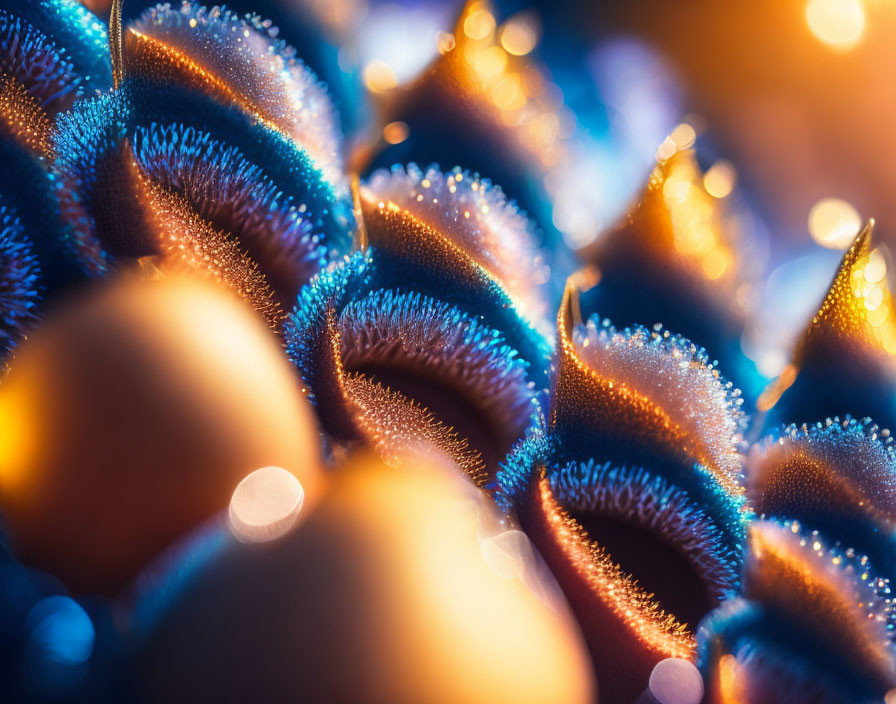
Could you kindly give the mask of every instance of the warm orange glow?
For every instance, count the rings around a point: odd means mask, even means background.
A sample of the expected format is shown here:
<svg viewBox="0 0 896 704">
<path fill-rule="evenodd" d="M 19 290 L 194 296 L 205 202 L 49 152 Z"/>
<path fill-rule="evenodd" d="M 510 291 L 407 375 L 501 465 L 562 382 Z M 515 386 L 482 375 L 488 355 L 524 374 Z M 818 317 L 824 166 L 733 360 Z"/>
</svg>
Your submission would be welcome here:
<svg viewBox="0 0 896 704">
<path fill-rule="evenodd" d="M 852 292 L 856 299 L 856 306 L 870 328 L 873 336 L 890 355 L 896 354 L 896 304 L 889 289 L 886 276 L 887 270 L 886 260 L 879 249 L 875 249 L 860 259 L 852 273 Z"/>
<path fill-rule="evenodd" d="M 508 55 L 500 46 L 492 46 L 479 53 L 470 55 L 470 59 L 474 70 L 484 78 L 487 79 L 502 73 L 506 68 L 508 61 Z"/>
<path fill-rule="evenodd" d="M 715 173 L 711 170 L 702 178 L 692 150 L 679 148 L 679 139 L 683 145 L 692 142 L 693 128 L 685 130 L 679 126 L 661 146 L 658 155 L 668 154 L 651 176 L 651 187 L 660 187 L 672 227 L 672 243 L 676 251 L 685 258 L 692 261 L 699 273 L 713 281 L 733 273 L 736 263 L 736 254 L 726 240 L 721 221 L 721 214 L 715 201 L 725 189 L 733 189 L 733 168 L 727 173 L 724 164 Z M 711 187 L 719 189 L 716 194 L 707 189 L 707 178 Z"/>
<path fill-rule="evenodd" d="M 510 18 L 499 30 L 496 26 L 495 17 L 486 2 L 472 0 L 466 5 L 450 42 L 443 47 L 440 38 L 440 51 L 447 56 L 439 68 L 452 74 L 449 80 L 492 111 L 502 130 L 510 126 L 516 134 L 516 143 L 535 158 L 544 168 L 561 168 L 567 155 L 563 141 L 571 135 L 570 121 L 561 119 L 563 107 L 544 90 L 548 83 L 538 67 L 525 58 L 537 42 L 537 27 L 533 18 L 524 13 Z"/>
<path fill-rule="evenodd" d="M 41 436 L 31 420 L 34 410 L 33 398 L 48 393 L 43 387 L 23 389 L 6 384 L 0 394 L 0 500 L 4 500 L 7 495 L 27 495 L 29 483 L 34 483 L 35 478 L 29 470 L 33 465 L 35 456 L 39 453 L 40 447 L 46 442 L 46 438 Z M 41 383 L 39 379 L 35 378 L 37 384 Z"/>
<path fill-rule="evenodd" d="M 497 574 L 508 579 L 519 577 L 524 573 L 526 560 L 532 559 L 532 549 L 531 544 L 525 533 L 517 529 L 513 529 L 480 538 L 480 546 L 484 559 L 492 570 Z"/>
<path fill-rule="evenodd" d="M 331 484 L 299 528 L 271 544 L 225 547 L 219 558 L 184 584 L 181 569 L 165 566 L 161 587 L 180 586 L 175 603 L 163 605 L 148 643 L 140 643 L 141 683 L 149 701 L 173 701 L 188 691 L 190 701 L 303 701 L 375 703 L 480 704 L 484 702 L 523 704 L 592 704 L 598 700 L 590 660 L 579 629 L 564 601 L 546 604 L 518 578 L 499 577 L 484 560 L 479 541 L 482 528 L 503 520 L 492 500 L 449 468 L 414 457 L 390 468 L 368 452 L 358 452 L 334 468 Z"/>
<path fill-rule="evenodd" d="M 534 18 L 522 15 L 510 18 L 501 28 L 499 35 L 501 44 L 508 53 L 519 56 L 529 54 L 535 47 L 538 40 L 538 33 Z"/>
<path fill-rule="evenodd" d="M 297 391 L 294 374 L 275 338 L 247 305 L 212 284 L 174 277 L 150 281 L 129 278 L 112 282 L 48 316 L 39 329 L 18 349 L 0 388 L 0 501 L 11 532 L 30 564 L 52 571 L 73 588 L 115 594 L 150 558 L 200 522 L 224 509 L 248 468 L 272 465 L 283 466 L 298 475 L 311 501 L 320 493 L 318 434 L 309 405 Z"/>
<path fill-rule="evenodd" d="M 243 542 L 262 542 L 272 540 L 286 533 L 294 523 L 302 507 L 304 499 L 304 491 L 300 482 L 294 475 L 282 468 L 270 466 L 256 470 L 243 479 L 234 492 L 229 507 L 229 517 L 231 530 L 236 537 Z"/>
<path fill-rule="evenodd" d="M 453 50 L 456 45 L 456 41 L 454 35 L 448 32 L 441 32 L 438 36 L 437 41 L 438 49 L 441 54 L 445 54 Z"/>
<path fill-rule="evenodd" d="M 365 66 L 362 72 L 363 79 L 366 86 L 371 92 L 378 93 L 384 93 L 394 88 L 397 84 L 397 80 L 392 69 L 388 64 L 381 60 L 373 60 Z"/>
<path fill-rule="evenodd" d="M 506 77 L 499 82 L 494 88 L 492 96 L 495 104 L 499 109 L 509 111 L 518 110 L 525 106 L 527 99 L 518 80 L 513 77 Z"/>
<path fill-rule="evenodd" d="M 797 377 L 798 369 L 793 365 L 789 363 L 783 370 L 774 382 L 773 382 L 762 392 L 757 401 L 757 409 L 761 412 L 765 412 L 771 409 L 777 402 L 786 390 L 793 384 Z"/>
<path fill-rule="evenodd" d="M 728 260 L 723 253 L 718 250 L 714 250 L 709 252 L 702 262 L 702 268 L 704 273 L 709 279 L 714 280 L 720 278 L 724 273 L 728 266 Z"/>
<path fill-rule="evenodd" d="M 711 196 L 721 199 L 727 197 L 733 190 L 736 183 L 737 177 L 736 171 L 731 162 L 725 159 L 720 159 L 711 166 L 704 176 L 704 187 Z"/>
<path fill-rule="evenodd" d="M 862 0 L 809 0 L 806 9 L 806 18 L 810 31 L 823 43 L 837 50 L 845 51 L 854 47 L 862 38 L 865 28 L 865 12 Z"/>
<path fill-rule="evenodd" d="M 486 8 L 479 8 L 467 15 L 463 22 L 463 30 L 465 35 L 471 39 L 478 40 L 484 39 L 490 35 L 495 29 L 496 24 L 494 16 Z"/>
<path fill-rule="evenodd" d="M 809 230 L 813 240 L 824 247 L 839 249 L 844 249 L 852 242 L 862 225 L 861 218 L 857 210 L 847 201 L 837 198 L 824 198 L 815 203 L 809 213 L 808 224 Z"/>
<path fill-rule="evenodd" d="M 677 149 L 676 143 L 672 137 L 668 136 L 662 142 L 657 149 L 656 156 L 657 161 L 662 162 L 670 158 L 676 153 Z"/>
<path fill-rule="evenodd" d="M 716 678 L 716 695 L 718 704 L 739 704 L 748 700 L 743 691 L 744 687 L 744 676 L 742 669 L 735 656 L 730 654 L 725 654 L 720 659 L 717 667 Z"/>
<path fill-rule="evenodd" d="M 341 528 L 343 535 L 362 534 L 364 552 L 375 551 L 365 566 L 371 588 L 366 599 L 376 613 L 375 650 L 383 667 L 375 674 L 390 683 L 394 677 L 405 696 L 390 698 L 397 701 L 471 702 L 476 701 L 553 702 L 592 702 L 590 664 L 564 604 L 549 609 L 516 575 L 497 575 L 481 551 L 479 533 L 500 518 L 489 498 L 446 469 L 423 460 L 408 458 L 392 471 L 367 457 L 346 467 L 322 506 L 324 518 L 339 504 L 339 521 L 349 520 L 349 530 Z M 450 678 L 433 691 L 432 684 L 446 671 L 463 672 L 463 677 Z M 385 580 L 390 589 L 377 588 Z"/>
<path fill-rule="evenodd" d="M 868 261 L 863 268 L 863 277 L 867 283 L 876 284 L 882 281 L 887 273 L 887 264 L 884 256 L 880 249 L 876 249 L 871 251 L 868 257 Z"/>
<path fill-rule="evenodd" d="M 696 131 L 693 126 L 685 122 L 675 127 L 669 136 L 674 144 L 677 151 L 687 149 L 693 146 L 696 140 Z"/>
<path fill-rule="evenodd" d="M 406 122 L 398 121 L 393 121 L 384 126 L 383 131 L 383 137 L 386 142 L 390 144 L 398 144 L 406 140 L 409 135 L 409 128 Z"/>
</svg>

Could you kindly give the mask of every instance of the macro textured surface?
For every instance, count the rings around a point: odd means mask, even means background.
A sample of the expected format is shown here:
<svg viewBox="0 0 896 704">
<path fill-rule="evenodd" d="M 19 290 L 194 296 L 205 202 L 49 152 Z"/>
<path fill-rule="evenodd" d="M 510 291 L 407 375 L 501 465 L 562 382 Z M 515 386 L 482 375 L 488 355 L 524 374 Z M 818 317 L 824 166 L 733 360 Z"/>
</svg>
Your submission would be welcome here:
<svg viewBox="0 0 896 704">
<path fill-rule="evenodd" d="M 896 701 L 896 449 L 896 312 L 884 239 L 842 200 L 825 198 L 808 218 L 814 241 L 844 250 L 836 272 L 825 271 L 816 252 L 782 266 L 750 170 L 723 157 L 724 136 L 697 114 L 663 60 L 632 38 L 584 37 L 552 16 L 509 0 L 383 3 L 378 0 L 235 0 L 225 8 L 183 0 L 0 0 L 0 700 L 44 703 L 141 701 L 602 702 L 609 704 L 875 704 Z M 766 124 L 761 105 L 742 122 Z"/>
</svg>

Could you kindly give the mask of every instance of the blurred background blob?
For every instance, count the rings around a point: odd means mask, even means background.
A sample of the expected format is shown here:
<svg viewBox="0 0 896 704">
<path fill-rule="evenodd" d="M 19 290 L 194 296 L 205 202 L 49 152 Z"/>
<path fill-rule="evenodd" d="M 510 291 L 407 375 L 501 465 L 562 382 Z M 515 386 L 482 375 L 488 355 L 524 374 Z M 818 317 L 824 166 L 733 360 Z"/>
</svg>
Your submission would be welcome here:
<svg viewBox="0 0 896 704">
<path fill-rule="evenodd" d="M 451 468 L 433 459 L 406 458 L 393 468 L 370 456 L 356 456 L 334 476 L 329 490 L 300 527 L 267 541 L 244 542 L 244 527 L 233 520 L 241 490 L 231 502 L 229 527 L 210 528 L 143 575 L 131 615 L 141 687 L 153 701 L 229 700 L 365 702 L 593 702 L 595 697 L 590 665 L 578 630 L 521 532 L 504 527 L 489 500 Z"/>
<path fill-rule="evenodd" d="M 26 623 L 28 639 L 24 657 L 25 680 L 30 693 L 38 696 L 60 694 L 73 687 L 85 676 L 89 659 L 93 651 L 95 635 L 94 627 L 88 615 L 77 602 L 66 596 L 56 595 L 43 598 L 29 612 Z"/>
<path fill-rule="evenodd" d="M 251 488 L 271 482 L 266 476 L 244 479 L 251 471 L 272 465 L 281 468 L 274 479 L 293 474 L 306 502 L 315 501 L 321 490 L 320 451 L 315 422 L 275 336 L 239 298 L 206 282 L 185 277 L 151 280 L 125 277 L 112 281 L 52 312 L 40 329 L 20 348 L 0 389 L 0 501 L 17 556 L 31 565 L 52 571 L 72 590 L 114 595 L 133 577 L 137 570 L 187 530 L 225 508 L 240 480 Z M 252 511 L 247 510 L 241 524 L 250 535 L 255 527 Z M 300 500 L 292 483 L 293 501 Z"/>
</svg>

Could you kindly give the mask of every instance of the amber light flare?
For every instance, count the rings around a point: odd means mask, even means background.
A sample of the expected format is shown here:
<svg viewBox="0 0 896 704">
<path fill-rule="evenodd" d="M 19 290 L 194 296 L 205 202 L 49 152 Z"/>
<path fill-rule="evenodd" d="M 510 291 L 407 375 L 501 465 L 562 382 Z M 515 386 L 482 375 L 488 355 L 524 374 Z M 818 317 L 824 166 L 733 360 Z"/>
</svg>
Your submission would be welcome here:
<svg viewBox="0 0 896 704">
<path fill-rule="evenodd" d="M 865 9 L 862 0 L 809 0 L 805 11 L 807 24 L 813 35 L 824 44 L 838 51 L 847 51 L 858 45 L 864 35 L 866 23 Z"/>
<path fill-rule="evenodd" d="M 456 94 L 495 121 L 495 127 L 512 139 L 513 148 L 521 148 L 543 168 L 559 167 L 568 156 L 565 142 L 572 134 L 575 122 L 570 110 L 562 102 L 562 95 L 529 57 L 538 40 L 538 27 L 532 18 L 524 13 L 511 17 L 502 25 L 498 25 L 494 12 L 487 2 L 472 0 L 465 5 L 452 32 L 440 35 L 438 46 L 440 55 L 421 79 L 408 87 L 409 94 L 439 82 L 445 90 Z M 365 82 L 373 92 L 385 92 L 396 84 L 381 67 L 368 66 L 365 70 Z"/>
<path fill-rule="evenodd" d="M 814 241 L 825 247 L 837 249 L 844 249 L 850 245 L 862 227 L 861 217 L 856 209 L 847 201 L 837 198 L 823 198 L 814 204 L 809 213 L 808 222 L 809 231 Z"/>
<path fill-rule="evenodd" d="M 718 160 L 704 175 L 697 162 L 694 147 L 696 132 L 691 124 L 683 123 L 676 127 L 657 149 L 657 162 L 637 203 L 620 222 L 597 241 L 581 251 L 582 257 L 605 273 L 605 280 L 615 280 L 614 286 L 628 287 L 630 277 L 640 276 L 662 281 L 679 296 L 686 291 L 694 305 L 709 306 L 724 312 L 726 320 L 739 320 L 744 314 L 744 296 L 750 286 L 749 266 L 741 265 L 740 249 L 748 245 L 729 210 L 727 201 L 736 186 L 737 173 L 730 161 Z M 662 320 L 667 326 L 677 322 L 676 331 L 682 332 L 679 319 L 672 321 L 667 313 L 660 317 L 655 311 L 646 316 L 641 312 L 642 322 Z M 625 308 L 627 301 L 609 299 L 601 314 L 614 317 L 613 306 Z M 645 274 L 645 267 L 655 267 L 656 274 Z M 654 302 L 646 301 L 642 304 L 655 308 Z"/>
<path fill-rule="evenodd" d="M 671 223 L 672 245 L 678 254 L 695 265 L 695 269 L 708 279 L 716 280 L 733 274 L 736 262 L 735 253 L 726 240 L 722 231 L 719 212 L 712 199 L 726 196 L 733 187 L 733 177 L 730 167 L 717 165 L 702 178 L 691 149 L 676 151 L 660 163 L 651 178 L 651 186 L 661 190 L 664 204 L 668 210 Z"/>
</svg>

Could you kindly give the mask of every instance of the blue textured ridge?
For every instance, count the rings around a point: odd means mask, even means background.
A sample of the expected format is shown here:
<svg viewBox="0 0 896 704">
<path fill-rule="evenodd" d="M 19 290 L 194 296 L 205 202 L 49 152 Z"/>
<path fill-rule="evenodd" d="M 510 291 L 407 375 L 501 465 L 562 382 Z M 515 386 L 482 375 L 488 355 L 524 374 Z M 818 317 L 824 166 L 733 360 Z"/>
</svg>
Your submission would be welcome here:
<svg viewBox="0 0 896 704">
<path fill-rule="evenodd" d="M 33 289 L 29 299 L 35 302 L 35 307 L 30 307 L 22 322 L 38 314 L 42 304 L 82 280 L 80 272 L 65 243 L 66 233 L 59 219 L 59 205 L 55 197 L 55 187 L 43 161 L 35 158 L 30 151 L 13 141 L 0 139 L 0 205 L 4 210 L 5 228 L 12 228 L 5 237 L 26 242 L 27 249 L 36 261 L 35 266 L 27 265 L 30 275 L 14 277 L 23 293 L 25 286 Z M 18 258 L 24 254 L 22 247 L 14 247 L 13 259 L 21 266 L 25 261 Z M 17 337 L 21 330 L 15 327 L 6 329 L 6 333 Z M 20 313 L 25 312 L 16 305 Z"/>
<path fill-rule="evenodd" d="M 42 303 L 81 278 L 66 246 L 52 174 L 48 173 L 44 159 L 0 127 L 0 297 L 0 359 L 4 356 L 37 318 Z M 107 34 L 101 23 L 75 0 L 0 0 L 0 74 L 12 77 L 51 118 L 87 92 L 107 88 L 111 81 Z"/>
<path fill-rule="evenodd" d="M 683 523 L 692 526 L 699 541 L 699 549 L 689 557 L 701 564 L 701 555 L 713 556 L 714 562 L 707 562 L 706 567 L 721 564 L 721 573 L 714 577 L 720 585 L 725 585 L 723 596 L 733 596 L 739 584 L 746 536 L 746 516 L 741 510 L 745 500 L 727 493 L 710 474 L 697 465 L 693 471 L 702 476 L 706 489 L 697 496 L 665 478 L 640 467 L 620 467 L 608 462 L 602 464 L 591 459 L 580 463 L 573 463 L 549 473 L 548 477 L 555 499 L 567 509 L 615 513 L 627 501 L 636 500 L 621 518 L 646 526 L 657 511 L 672 506 Z M 706 526 L 706 534 L 697 535 L 696 526 Z"/>
<path fill-rule="evenodd" d="M 530 365 L 530 374 L 537 387 L 547 387 L 551 344 L 519 311 L 505 290 L 483 267 L 476 265 L 479 275 L 474 282 L 460 281 L 452 272 L 429 266 L 417 266 L 406 258 L 395 255 L 381 248 L 371 247 L 371 256 L 375 264 L 373 271 L 377 288 L 416 291 L 453 304 L 473 317 L 479 317 L 486 325 L 500 331 L 507 341 Z"/>
<path fill-rule="evenodd" d="M 538 409 L 535 388 L 528 375 L 530 364 L 519 356 L 517 350 L 508 345 L 502 333 L 484 325 L 480 321 L 449 303 L 415 292 L 406 293 L 391 289 L 372 291 L 363 297 L 350 301 L 343 309 L 339 317 L 343 335 L 361 345 L 369 355 L 374 347 L 384 344 L 390 349 L 395 343 L 394 332 L 399 331 L 404 358 L 410 363 L 432 363 L 436 369 L 443 364 L 454 368 L 460 382 L 481 400 L 483 407 L 495 409 L 503 420 L 526 418 L 524 426 L 528 427 L 536 423 Z M 385 333 L 381 339 L 377 333 Z M 432 344 L 439 339 L 440 345 Z"/>
<path fill-rule="evenodd" d="M 71 114 L 61 118 L 55 167 L 61 190 L 76 184 L 72 208 L 63 213 L 74 229 L 73 239 L 88 272 L 103 273 L 113 259 L 108 249 L 96 241 L 96 225 L 91 215 L 101 161 L 119 149 L 123 139 L 130 139 L 141 168 L 173 189 L 184 188 L 189 179 L 201 180 L 201 170 L 207 170 L 210 188 L 221 186 L 213 179 L 228 175 L 233 183 L 240 179 L 253 185 L 244 192 L 223 194 L 240 200 L 232 203 L 198 202 L 190 205 L 211 211 L 216 207 L 237 206 L 248 219 L 279 219 L 284 225 L 283 238 L 286 251 L 300 243 L 311 249 L 303 255 L 323 265 L 328 257 L 348 249 L 353 224 L 350 203 L 338 196 L 303 150 L 287 138 L 236 109 L 220 105 L 205 96 L 170 86 L 163 86 L 132 78 L 116 93 L 78 104 Z M 91 255 L 91 249 L 98 249 L 100 255 Z"/>
<path fill-rule="evenodd" d="M 243 22 L 267 38 L 269 44 L 267 50 L 269 54 L 282 57 L 287 69 L 295 69 L 307 75 L 316 88 L 332 100 L 330 88 L 301 58 L 295 48 L 279 36 L 279 31 L 272 21 L 255 12 L 241 13 L 222 5 L 216 5 L 211 8 L 196 4 L 186 4 L 179 10 L 172 9 L 169 3 L 161 3 L 153 7 L 147 8 L 139 18 L 138 23 L 168 24 L 180 27 L 190 26 L 190 20 L 212 19 L 221 26 L 238 25 Z M 210 16 L 213 11 L 217 11 L 215 17 Z"/>
<path fill-rule="evenodd" d="M 549 477 L 560 466 L 606 462 L 620 466 L 626 465 L 624 457 L 615 457 L 619 449 L 603 447 L 584 430 L 566 429 L 558 433 L 549 427 L 545 418 L 532 445 L 522 444 L 509 455 L 498 474 L 502 499 L 508 507 L 521 500 L 525 490 L 531 480 L 535 463 L 545 467 Z M 739 450 L 745 449 L 743 437 L 749 421 L 741 407 L 743 403 L 740 392 L 734 385 L 719 374 L 716 361 L 710 359 L 705 350 L 684 337 L 664 330 L 658 325 L 651 329 L 636 324 L 617 331 L 610 321 L 595 315 L 590 318 L 586 325 L 579 326 L 573 331 L 574 337 L 602 334 L 609 337 L 621 335 L 626 343 L 640 337 L 645 348 L 657 349 L 670 356 L 679 351 L 690 364 L 695 362 L 705 367 L 712 375 L 725 396 L 727 412 L 735 422 Z M 730 516 L 732 522 L 726 521 L 729 525 L 739 524 L 742 519 L 742 499 L 728 496 L 719 488 L 715 479 L 699 464 L 666 461 L 661 457 L 653 457 L 652 453 L 640 462 L 651 475 L 672 483 L 686 492 L 701 505 L 705 502 L 718 510 L 718 516 Z M 553 374 L 557 373 L 555 358 L 552 367 Z"/>
<path fill-rule="evenodd" d="M 896 446 L 889 430 L 881 428 L 869 418 L 858 420 L 848 416 L 835 417 L 809 425 L 792 424 L 778 428 L 762 441 L 759 462 L 767 462 L 766 455 L 779 447 L 785 451 L 802 446 L 816 454 L 845 481 L 858 483 L 867 501 L 843 506 L 830 506 L 811 497 L 812 487 L 805 487 L 811 496 L 804 502 L 795 486 L 790 496 L 778 497 L 778 507 L 773 506 L 772 515 L 779 520 L 797 519 L 809 527 L 817 529 L 830 541 L 841 541 L 867 554 L 879 572 L 891 579 L 896 579 L 896 482 Z M 867 512 L 867 503 L 884 515 L 881 521 Z"/>
<path fill-rule="evenodd" d="M 896 472 L 896 449 L 891 431 L 881 427 L 869 417 L 857 419 L 845 413 L 843 417 L 835 416 L 810 424 L 799 424 L 793 423 L 775 428 L 763 439 L 762 444 L 766 446 L 779 442 L 804 438 L 810 441 L 821 441 L 833 443 L 867 441 L 877 444 L 893 464 Z"/>
<path fill-rule="evenodd" d="M 500 332 L 484 325 L 453 305 L 416 292 L 405 293 L 390 289 L 373 291 L 363 298 L 350 301 L 344 308 L 340 317 L 361 334 L 368 326 L 377 324 L 409 330 L 419 326 L 429 330 L 434 328 L 445 332 L 461 331 L 460 344 L 476 352 L 475 365 L 484 370 L 490 370 L 499 379 L 507 376 L 515 370 L 527 370 L 531 365 L 519 357 L 517 350 L 509 346 Z M 438 356 L 441 350 L 425 350 L 430 354 Z"/>
<path fill-rule="evenodd" d="M 719 373 L 715 361 L 710 360 L 705 350 L 681 335 L 672 334 L 658 325 L 651 330 L 643 326 L 635 325 L 618 330 L 608 319 L 592 316 L 585 325 L 575 326 L 572 335 L 575 344 L 589 338 L 596 347 L 604 344 L 622 351 L 612 353 L 630 356 L 657 355 L 666 363 L 673 363 L 682 369 L 682 384 L 699 370 L 699 384 L 707 386 L 713 395 L 713 402 L 731 425 L 731 453 L 742 453 L 746 448 L 744 436 L 747 430 L 748 419 L 742 408 L 743 400 L 739 390 Z M 554 426 L 543 430 L 550 438 L 550 463 L 552 467 L 594 460 L 622 466 L 639 465 L 681 487 L 694 496 L 714 501 L 705 491 L 707 471 L 695 464 L 695 458 L 681 457 L 663 445 L 634 441 L 623 433 L 621 437 L 602 432 L 598 419 L 580 414 L 577 421 L 556 421 Z M 654 377 L 658 383 L 668 383 L 669 368 L 661 367 L 656 370 Z M 734 468 L 733 459 L 728 471 L 737 470 L 740 482 L 743 478 L 742 467 Z M 682 388 L 680 402 L 684 408 L 687 401 L 687 390 Z M 558 375 L 556 358 L 553 364 L 553 375 Z M 586 366 L 588 357 L 580 355 Z"/>
<path fill-rule="evenodd" d="M 513 329 L 494 326 L 487 315 L 473 313 L 456 303 L 452 295 L 438 296 L 431 283 L 421 292 L 415 284 L 423 278 L 408 267 L 402 268 L 403 277 L 394 276 L 375 247 L 347 257 L 338 265 L 323 271 L 300 291 L 298 303 L 285 322 L 283 332 L 288 355 L 299 371 L 307 398 L 320 409 L 321 388 L 331 392 L 333 370 L 321 361 L 321 354 L 331 354 L 327 345 L 327 316 L 332 314 L 349 335 L 375 340 L 377 328 L 409 331 L 403 343 L 413 357 L 448 360 L 453 352 L 464 350 L 463 366 L 472 373 L 470 379 L 488 380 L 488 388 L 510 390 L 509 406 L 501 410 L 520 417 L 520 423 L 532 428 L 542 416 L 538 400 L 540 388 L 532 373 L 539 368 L 512 343 Z M 414 331 L 420 331 L 426 340 L 438 336 L 456 339 L 456 347 L 448 350 L 426 348 L 424 340 L 414 341 Z M 501 310 L 508 315 L 505 319 L 521 326 L 527 324 L 512 311 Z M 513 392 L 510 380 L 514 377 L 525 383 Z"/>
<path fill-rule="evenodd" d="M 500 343 L 494 343 L 514 356 L 504 360 L 503 364 L 525 364 L 529 375 L 538 389 L 547 364 L 548 344 L 515 310 L 501 287 L 485 276 L 483 282 L 498 301 L 494 315 L 489 315 L 489 309 L 480 298 L 478 306 L 457 287 L 452 288 L 450 282 L 434 270 L 420 271 L 406 265 L 397 272 L 388 256 L 374 247 L 364 252 L 356 252 L 333 269 L 322 272 L 301 291 L 298 302 L 285 326 L 287 348 L 293 361 L 306 377 L 314 366 L 313 354 L 308 351 L 308 341 L 322 330 L 324 311 L 331 305 L 339 314 L 350 301 L 358 301 L 376 290 L 394 291 L 388 302 L 397 303 L 405 296 L 413 294 L 436 301 L 455 320 L 465 319 L 474 322 L 484 341 L 488 335 L 500 335 Z M 392 313 L 396 315 L 413 314 L 412 306 L 406 302 Z M 305 382 L 313 390 L 309 378 Z M 517 344 L 521 339 L 529 344 Z"/>
<path fill-rule="evenodd" d="M 72 111 L 57 117 L 57 131 L 54 136 L 54 149 L 56 156 L 52 167 L 57 193 L 64 196 L 61 214 L 68 227 L 66 239 L 74 257 L 88 274 L 95 276 L 108 272 L 112 257 L 96 238 L 96 227 L 91 211 L 96 183 L 99 175 L 97 162 L 109 157 L 114 148 L 125 136 L 126 103 L 121 91 L 84 100 L 76 104 Z M 88 245 L 96 247 L 98 251 L 94 253 Z"/>
<path fill-rule="evenodd" d="M 531 484 L 536 470 L 547 465 L 551 452 L 550 447 L 551 443 L 545 431 L 546 423 L 544 416 L 540 416 L 531 430 L 513 447 L 504 460 L 500 463 L 496 478 L 497 485 L 496 500 L 500 508 L 506 512 L 511 512 L 521 499 L 523 494 Z"/>
<path fill-rule="evenodd" d="M 742 665 L 748 668 L 751 686 L 760 692 L 766 693 L 775 692 L 773 702 L 782 704 L 786 702 L 808 702 L 869 704 L 881 701 L 864 683 L 838 677 L 837 659 L 817 650 L 807 634 L 789 625 L 785 626 L 775 617 L 764 612 L 761 605 L 739 598 L 725 602 L 702 620 L 698 630 L 698 661 L 706 681 L 713 681 L 713 669 L 717 667 L 719 654 L 734 654 Z"/>
<path fill-rule="evenodd" d="M 288 316 L 283 328 L 283 335 L 288 356 L 300 373 L 306 395 L 313 405 L 317 405 L 315 390 L 319 374 L 316 343 L 325 333 L 327 309 L 341 310 L 358 290 L 369 286 L 371 262 L 369 252 L 358 251 L 344 258 L 340 264 L 322 271 L 300 290 L 296 306 Z"/>
<path fill-rule="evenodd" d="M 26 237 L 24 227 L 13 209 L 6 206 L 0 195 L 0 359 L 13 347 L 24 332 L 27 326 L 36 319 L 36 307 L 40 298 L 39 291 L 41 274 L 38 260 L 31 244 Z"/>
<path fill-rule="evenodd" d="M 254 14 L 241 15 L 221 6 L 207 7 L 186 3 L 176 10 L 166 3 L 147 10 L 135 24 L 134 29 L 190 56 L 228 82 L 275 125 L 274 129 L 282 129 L 302 147 L 322 161 L 318 165 L 338 187 L 341 195 L 348 196 L 348 186 L 341 169 L 340 150 L 342 135 L 327 86 L 297 57 L 295 49 L 278 38 L 273 23 Z M 146 79 L 165 83 L 168 79 L 154 77 L 151 66 L 133 65 L 128 70 Z M 229 105 L 231 98 L 209 95 Z"/>
<path fill-rule="evenodd" d="M 337 108 L 337 117 L 342 121 L 344 133 L 351 133 L 360 128 L 366 127 L 371 114 L 358 67 L 340 60 L 339 48 L 312 12 L 303 11 L 301 5 L 281 0 L 228 0 L 226 9 L 219 3 L 208 3 L 211 8 L 217 6 L 222 13 L 226 11 L 234 15 L 241 15 L 243 19 L 261 17 L 266 33 L 281 38 L 291 47 L 295 47 L 303 62 L 327 86 Z M 136 19 L 145 14 L 139 3 L 128 1 L 124 3 L 124 14 Z M 172 2 L 175 7 L 180 6 L 181 2 Z"/>
<path fill-rule="evenodd" d="M 14 75 L 45 106 L 61 97 L 60 88 L 76 97 L 110 87 L 112 79 L 106 28 L 98 19 L 75 0 L 0 0 L 0 72 Z"/>
<path fill-rule="evenodd" d="M 592 459 L 569 463 L 559 468 L 552 466 L 550 461 L 552 441 L 545 435 L 543 426 L 517 444 L 499 470 L 497 500 L 502 509 L 509 511 L 519 504 L 534 479 L 534 471 L 544 467 L 554 496 L 560 505 L 568 509 L 611 513 L 625 501 L 637 509 L 621 517 L 642 524 L 649 523 L 650 514 L 672 505 L 685 524 L 709 526 L 705 535 L 699 535 L 700 554 L 713 557 L 714 563 L 724 564 L 723 573 L 718 575 L 718 583 L 722 585 L 721 596 L 729 597 L 735 594 L 739 584 L 749 513 L 744 511 L 744 499 L 728 494 L 709 473 L 697 464 L 692 470 L 698 478 L 701 485 L 685 487 L 666 477 L 641 467 L 622 467 Z M 691 559 L 701 559 L 696 553 Z"/>
<path fill-rule="evenodd" d="M 133 137 L 134 152 L 146 175 L 154 182 L 184 195 L 203 217 L 213 217 L 215 211 L 224 207 L 235 217 L 248 224 L 261 221 L 276 222 L 272 229 L 278 232 L 277 246 L 280 256 L 305 262 L 307 268 L 321 269 L 339 247 L 345 247 L 349 243 L 340 231 L 337 243 L 328 240 L 332 251 L 323 244 L 327 206 L 320 207 L 315 214 L 313 200 L 298 202 L 298 195 L 285 195 L 287 189 L 272 180 L 262 168 L 246 159 L 239 149 L 194 127 L 181 124 L 161 125 L 154 122 L 149 125 L 137 127 Z M 195 174 L 205 171 L 201 183 L 214 187 L 213 196 L 193 192 L 194 182 L 186 179 L 185 174 L 195 179 Z"/>
</svg>

